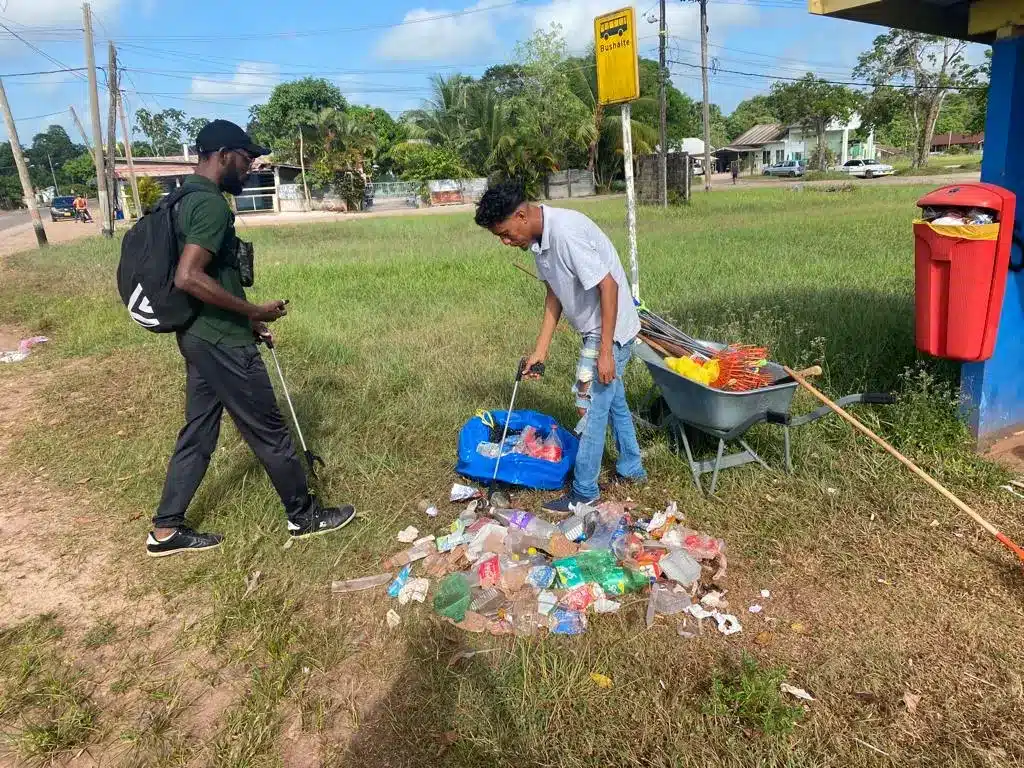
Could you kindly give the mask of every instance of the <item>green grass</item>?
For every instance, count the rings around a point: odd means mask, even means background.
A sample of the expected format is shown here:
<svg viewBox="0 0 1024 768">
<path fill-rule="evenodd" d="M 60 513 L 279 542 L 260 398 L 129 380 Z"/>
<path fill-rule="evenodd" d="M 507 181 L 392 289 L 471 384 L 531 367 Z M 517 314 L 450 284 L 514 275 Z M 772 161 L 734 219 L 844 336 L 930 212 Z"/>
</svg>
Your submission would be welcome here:
<svg viewBox="0 0 1024 768">
<path fill-rule="evenodd" d="M 328 462 L 318 489 L 327 499 L 352 500 L 363 517 L 343 534 L 284 547 L 286 536 L 279 502 L 260 468 L 227 419 L 213 464 L 189 514 L 195 526 L 226 533 L 225 547 L 209 556 L 151 563 L 140 552 L 182 414 L 182 365 L 172 339 L 147 334 L 129 323 L 112 287 L 117 244 L 95 240 L 9 258 L 0 274 L 0 322 L 53 339 L 24 363 L 0 369 L 0 382 L 35 381 L 44 405 L 20 430 L 8 471 L 26 473 L 45 466 L 49 483 L 64 493 L 80 493 L 84 477 L 117 558 L 119 579 L 175 617 L 161 632 L 173 639 L 167 657 L 141 652 L 132 632 L 95 629 L 86 636 L 93 652 L 126 658 L 103 678 L 107 699 L 77 737 L 101 748 L 120 737 L 140 763 L 257 766 L 297 763 L 293 750 L 311 749 L 321 765 L 569 766 L 732 765 L 883 765 L 866 741 L 901 764 L 976 765 L 996 747 L 1015 758 L 1023 741 L 1015 671 L 1024 666 L 1019 584 L 996 547 L 883 454 L 833 417 L 793 431 L 794 476 L 747 467 L 723 472 L 718 499 L 703 499 L 661 433 L 642 435 L 651 483 L 638 497 L 649 508 L 677 499 L 690 525 L 726 538 L 730 555 L 730 600 L 745 624 L 741 636 L 680 639 L 673 621 L 644 632 L 644 601 L 629 602 L 618 616 L 598 617 L 581 639 L 499 639 L 462 633 L 434 618 L 428 606 L 402 607 L 402 626 L 388 632 L 382 618 L 391 604 L 379 593 L 331 597 L 329 581 L 378 572 L 403 526 L 439 535 L 459 510 L 446 502 L 459 426 L 477 410 L 507 404 L 516 361 L 533 346 L 543 289 L 509 264 L 526 256 L 503 247 L 463 214 L 245 230 L 257 249 L 257 299 L 290 298 L 290 315 L 276 324 L 279 353 L 307 440 Z M 767 189 L 695 196 L 689 207 L 640 209 L 641 290 L 648 304 L 697 336 L 769 345 L 775 359 L 797 366 L 821 363 L 826 392 L 895 391 L 897 407 L 856 409 L 861 418 L 1013 533 L 1024 509 L 995 490 L 1006 474 L 974 456 L 956 417 L 956 367 L 919 357 L 913 349 L 913 219 L 921 187 L 858 186 L 844 191 Z M 564 327 L 557 335 L 545 379 L 520 390 L 518 404 L 573 422 L 571 382 L 579 342 Z M 621 199 L 579 204 L 627 254 Z M 0 710 L 0 728 L 19 735 L 26 719 L 46 723 L 28 700 L 13 695 Z M 819 698 L 801 718 L 777 694 L 780 669 Z M 191 718 L 209 692 L 231 692 L 205 736 L 196 735 Z M 781 465 L 779 434 L 764 426 L 751 432 L 751 443 L 775 468 Z M 649 375 L 637 364 L 627 374 L 627 395 L 636 404 L 649 390 Z M 746 606 L 766 586 L 774 593 L 765 618 L 746 614 Z M 919 718 L 910 718 L 899 703 L 907 689 L 925 693 Z M 432 522 L 416 508 L 422 498 L 441 503 L 442 514 Z M 453 655 L 465 649 L 497 649 L 450 666 Z M 20 651 L 0 646 L 0 662 L 17 667 Z M 158 684 L 176 695 L 155 700 L 141 694 Z M 614 678 L 610 691 L 592 685 L 594 671 Z M 246 597 L 245 578 L 262 571 L 258 588 Z M 537 505 L 541 495 L 520 494 L 523 506 Z M 815 407 L 801 394 L 793 412 Z"/>
<path fill-rule="evenodd" d="M 953 173 L 980 172 L 982 156 L 978 154 L 966 154 L 962 155 L 945 155 L 931 156 L 926 166 L 912 169 L 909 158 L 903 158 L 890 162 L 896 170 L 896 175 L 917 176 L 944 175 Z"/>
</svg>

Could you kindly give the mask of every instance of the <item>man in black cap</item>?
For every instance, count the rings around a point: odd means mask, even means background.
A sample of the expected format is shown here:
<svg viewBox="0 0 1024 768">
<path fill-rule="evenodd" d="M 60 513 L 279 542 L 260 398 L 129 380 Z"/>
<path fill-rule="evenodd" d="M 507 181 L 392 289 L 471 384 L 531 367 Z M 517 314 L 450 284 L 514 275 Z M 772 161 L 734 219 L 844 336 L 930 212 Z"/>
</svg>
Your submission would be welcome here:
<svg viewBox="0 0 1024 768">
<path fill-rule="evenodd" d="M 226 408 L 241 434 L 266 469 L 287 513 L 289 535 L 298 538 L 339 530 L 355 517 L 352 505 L 325 508 L 309 492 L 306 475 L 294 447 L 256 343 L 258 338 L 271 338 L 267 324 L 287 314 L 283 299 L 256 305 L 246 301 L 239 264 L 233 214 L 222 193 L 240 194 L 254 159 L 270 152 L 254 143 L 242 128 L 226 120 L 213 120 L 197 136 L 198 167 L 183 183 L 192 190 L 177 203 L 176 225 L 180 254 L 174 285 L 202 303 L 192 324 L 176 336 L 187 370 L 186 419 L 169 464 L 162 497 L 147 542 L 148 554 L 157 557 L 216 548 L 222 543 L 222 535 L 197 532 L 185 525 L 185 512 L 205 474 L 218 439 L 221 416 Z"/>
</svg>

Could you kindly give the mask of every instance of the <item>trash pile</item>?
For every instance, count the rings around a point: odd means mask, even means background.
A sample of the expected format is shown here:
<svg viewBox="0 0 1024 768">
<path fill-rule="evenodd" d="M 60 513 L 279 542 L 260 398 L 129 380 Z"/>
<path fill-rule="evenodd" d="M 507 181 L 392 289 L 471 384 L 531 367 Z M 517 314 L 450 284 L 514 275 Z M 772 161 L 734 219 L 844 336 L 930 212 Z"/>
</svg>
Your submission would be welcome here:
<svg viewBox="0 0 1024 768">
<path fill-rule="evenodd" d="M 411 601 L 425 602 L 434 582 L 432 605 L 436 612 L 467 632 L 531 636 L 545 630 L 554 634 L 577 635 L 586 631 L 590 616 L 619 612 L 625 595 L 647 593 L 647 627 L 660 615 L 686 614 L 677 631 L 687 637 L 703 631 L 702 622 L 709 618 L 723 635 L 741 632 L 739 618 L 729 613 L 722 586 L 726 573 L 725 542 L 687 527 L 675 503 L 645 520 L 632 503 L 604 502 L 596 506 L 576 505 L 568 516 L 555 523 L 520 510 L 489 507 L 478 489 L 457 484 L 452 488 L 452 502 L 469 502 L 444 536 L 421 536 L 413 525 L 399 533 L 399 540 L 412 545 L 384 562 L 390 573 L 333 583 L 332 592 L 349 592 L 388 584 L 388 594 L 403 606 Z M 389 626 L 396 626 L 401 617 L 392 609 L 388 615 Z"/>
<path fill-rule="evenodd" d="M 922 210 L 921 219 L 934 225 L 952 225 L 956 226 L 993 224 L 998 222 L 998 212 L 982 208 L 942 207 L 925 206 Z"/>
</svg>

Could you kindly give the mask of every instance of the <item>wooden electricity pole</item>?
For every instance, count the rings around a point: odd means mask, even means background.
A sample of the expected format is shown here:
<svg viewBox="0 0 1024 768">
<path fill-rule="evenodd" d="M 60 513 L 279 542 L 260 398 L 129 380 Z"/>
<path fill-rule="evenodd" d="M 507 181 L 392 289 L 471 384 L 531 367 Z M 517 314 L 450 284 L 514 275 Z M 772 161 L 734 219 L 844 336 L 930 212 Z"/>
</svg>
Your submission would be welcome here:
<svg viewBox="0 0 1024 768">
<path fill-rule="evenodd" d="M 300 159 L 300 169 L 302 174 L 304 193 L 307 211 L 311 209 L 311 203 L 304 162 L 304 142 L 303 138 L 302 127 L 300 126 L 298 131 L 299 135 Z"/>
<path fill-rule="evenodd" d="M 703 91 L 702 98 L 704 157 L 703 163 L 704 167 L 703 171 L 705 191 L 711 191 L 710 109 L 708 71 L 708 34 L 707 11 L 707 0 L 699 0 L 700 12 L 700 26 L 702 87 Z"/>
<path fill-rule="evenodd" d="M 47 238 L 38 209 L 34 191 L 17 133 L 16 126 L 2 81 L 0 79 L 0 108 L 2 108 L 4 120 L 23 193 L 25 203 L 29 211 L 36 237 L 38 246 L 43 249 L 48 243 Z"/>
<path fill-rule="evenodd" d="M 76 111 L 72 105 L 69 109 L 74 122 L 76 125 L 83 139 L 85 145 L 92 156 L 93 153 L 92 144 L 84 127 L 78 116 Z M 92 159 L 95 159 L 94 154 Z"/>
<path fill-rule="evenodd" d="M 143 214 L 141 207 L 137 178 L 135 173 L 131 143 L 131 136 L 129 130 L 123 103 L 123 99 L 119 92 L 117 100 L 117 106 L 119 114 L 124 142 L 128 171 L 133 197 L 135 218 L 140 218 Z"/>
<path fill-rule="evenodd" d="M 109 99 L 107 133 L 108 140 L 107 149 L 106 183 L 107 183 L 109 207 L 109 225 L 111 234 L 114 230 L 115 214 L 118 207 L 118 188 L 116 174 L 116 165 L 117 147 L 116 132 L 118 89 L 116 48 L 112 42 L 108 41 L 108 54 L 107 87 Z"/>
<path fill-rule="evenodd" d="M 97 171 L 97 183 L 99 203 L 99 221 L 103 235 L 111 238 L 113 234 L 110 224 L 110 202 L 106 185 L 105 165 L 103 155 L 103 136 L 100 117 L 93 34 L 91 16 L 91 9 L 89 3 L 83 3 L 83 14 L 84 40 L 90 102 L 91 128 L 92 126 L 94 164 Z"/>
<path fill-rule="evenodd" d="M 659 196 L 662 207 L 667 207 L 668 203 L 667 180 L 667 97 L 666 40 L 666 0 L 660 0 L 659 55 Z"/>
</svg>

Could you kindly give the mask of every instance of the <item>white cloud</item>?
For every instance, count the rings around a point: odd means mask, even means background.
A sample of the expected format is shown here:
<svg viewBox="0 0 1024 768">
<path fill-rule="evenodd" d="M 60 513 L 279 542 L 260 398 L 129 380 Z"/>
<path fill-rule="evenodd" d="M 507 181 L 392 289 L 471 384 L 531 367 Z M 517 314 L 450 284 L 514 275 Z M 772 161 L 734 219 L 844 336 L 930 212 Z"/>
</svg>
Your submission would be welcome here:
<svg viewBox="0 0 1024 768">
<path fill-rule="evenodd" d="M 596 16 L 622 7 L 622 0 L 553 0 L 548 4 L 535 9 L 531 20 L 533 29 L 548 29 L 552 23 L 560 25 L 570 48 L 575 52 L 583 51 L 594 43 L 593 23 Z M 722 40 L 725 32 L 729 27 L 754 25 L 758 19 L 758 11 L 755 5 L 744 3 L 713 5 L 709 13 L 709 26 L 712 36 Z M 699 37 L 699 8 L 697 3 L 669 3 L 666 10 L 666 27 L 669 35 L 691 40 Z M 657 44 L 657 25 L 649 23 L 641 14 L 637 19 L 640 52 Z"/>
<path fill-rule="evenodd" d="M 248 97 L 246 102 L 255 103 L 264 99 L 280 80 L 279 69 L 274 65 L 257 62 L 242 62 L 233 76 L 227 78 L 193 77 L 191 85 L 191 92 L 194 96 L 215 98 Z"/>
<path fill-rule="evenodd" d="M 40 37 L 37 33 L 29 37 L 34 43 L 47 50 L 52 50 L 57 37 L 62 42 L 70 37 L 74 38 L 80 47 L 80 31 L 82 20 L 81 5 L 55 0 L 0 0 L 0 11 L 3 15 L 5 23 L 20 34 L 27 32 L 21 26 L 44 27 L 58 27 L 62 29 L 48 31 L 48 35 Z M 116 17 L 108 14 L 117 10 L 122 0 L 91 0 L 91 7 L 96 20 L 97 36 L 103 31 L 100 22 L 112 24 Z M 30 52 L 26 45 L 4 32 L 0 42 L 0 55 L 7 57 Z M 52 37 L 55 41 L 48 41 L 46 36 Z"/>
<path fill-rule="evenodd" d="M 498 4 L 501 0 L 481 0 L 475 4 L 462 10 L 417 8 L 406 13 L 401 26 L 391 27 L 378 41 L 374 52 L 380 58 L 394 60 L 424 60 L 441 59 L 450 60 L 469 55 L 491 51 L 500 44 L 496 23 L 498 17 L 510 15 L 498 10 L 482 10 Z"/>
</svg>

